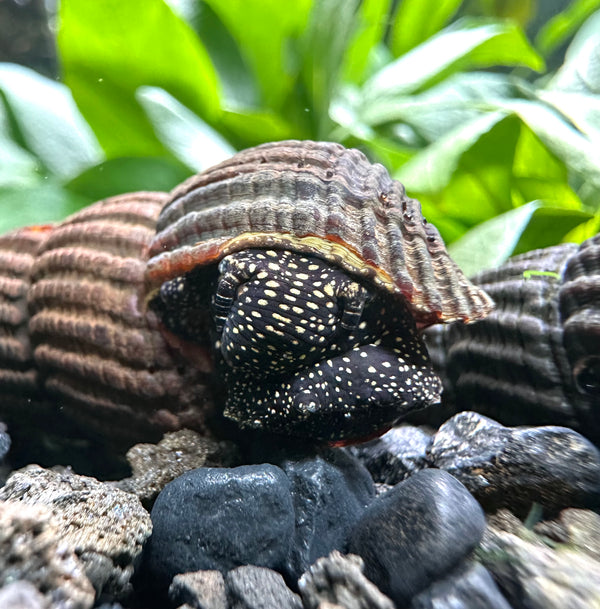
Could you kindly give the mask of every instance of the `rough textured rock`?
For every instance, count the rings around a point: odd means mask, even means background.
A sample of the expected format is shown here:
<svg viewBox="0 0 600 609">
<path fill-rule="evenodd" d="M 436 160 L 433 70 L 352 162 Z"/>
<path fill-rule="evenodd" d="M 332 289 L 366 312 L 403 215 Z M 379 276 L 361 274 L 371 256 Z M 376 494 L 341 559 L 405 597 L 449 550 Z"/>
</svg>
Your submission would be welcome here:
<svg viewBox="0 0 600 609">
<path fill-rule="evenodd" d="M 190 429 L 185 429 L 166 434 L 158 444 L 138 444 L 129 449 L 126 456 L 132 470 L 133 475 L 129 478 L 113 483 L 118 488 L 136 494 L 147 509 L 151 509 L 153 501 L 166 484 L 188 471 L 205 466 L 233 466 L 238 464 L 239 457 L 235 445 L 229 442 L 217 442 Z"/>
<path fill-rule="evenodd" d="M 19 580 L 29 581 L 43 596 L 45 600 L 44 609 L 89 609 L 94 603 L 94 588 L 86 576 L 83 566 L 70 546 L 63 541 L 63 532 L 60 523 L 56 522 L 50 509 L 42 505 L 24 505 L 20 502 L 0 501 L 0 587 Z"/>
<path fill-rule="evenodd" d="M 87 575 L 99 594 L 106 594 L 117 599 L 127 597 L 132 591 L 130 580 L 136 563 L 140 557 L 143 545 L 151 531 L 151 522 L 148 514 L 134 495 L 115 489 L 92 478 L 77 475 L 68 470 L 58 472 L 32 466 L 12 474 L 0 492 L 0 499 L 31 505 L 47 506 L 51 512 L 58 536 L 68 549 L 78 556 L 84 566 Z"/>
<path fill-rule="evenodd" d="M 488 570 L 480 564 L 468 561 L 443 579 L 436 582 L 413 598 L 409 609 L 438 609 L 442 608 L 461 609 L 511 609 L 510 605 L 498 588 Z"/>
<path fill-rule="evenodd" d="M 301 599 L 287 587 L 282 576 L 278 573 L 267 568 L 248 565 L 239 567 L 226 574 L 225 581 L 226 590 L 228 601 L 228 609 L 302 609 Z"/>
<path fill-rule="evenodd" d="M 49 602 L 38 590 L 33 584 L 25 580 L 19 580 L 3 586 L 0 590 L 0 609 L 49 609 Z"/>
<path fill-rule="evenodd" d="M 419 472 L 375 500 L 364 513 L 351 535 L 349 551 L 362 557 L 365 562 L 365 575 L 400 606 L 406 605 L 413 596 L 454 568 L 479 542 L 485 527 L 485 518 L 480 506 L 464 486 L 449 474 L 440 470 L 427 469 Z"/>
<path fill-rule="evenodd" d="M 333 551 L 329 556 L 318 559 L 298 581 L 299 589 L 305 609 L 317 609 L 326 605 L 343 607 L 345 609 L 394 609 L 394 603 L 387 597 L 370 581 L 363 574 L 364 565 L 363 561 L 358 555 L 344 555 L 337 551 Z"/>
<path fill-rule="evenodd" d="M 477 553 L 479 559 L 493 575 L 501 590 L 507 599 L 515 609 L 587 609 L 600 606 L 600 562 L 593 559 L 587 554 L 566 545 L 551 548 L 544 544 L 542 539 L 516 521 L 503 513 L 500 518 L 491 518 L 480 547 Z M 507 527 L 510 531 L 502 530 Z"/>
<path fill-rule="evenodd" d="M 222 572 L 213 570 L 209 571 L 208 570 L 175 575 L 169 589 L 169 599 L 175 605 L 184 604 L 195 609 L 228 609 L 224 578 Z"/>
<path fill-rule="evenodd" d="M 145 572 L 148 583 L 159 591 L 166 591 L 174 574 L 200 570 L 218 570 L 224 573 L 242 564 L 252 564 L 280 570 L 286 562 L 294 529 L 294 516 L 289 479 L 281 469 L 271 464 L 242 466 L 237 468 L 200 468 L 184 474 L 167 485 L 157 498 L 151 513 L 154 529 L 145 553 Z"/>
<path fill-rule="evenodd" d="M 423 468 L 428 467 L 427 458 L 427 451 L 433 438 L 420 428 L 412 426 L 400 426 L 393 428 L 381 437 L 366 443 L 350 448 L 350 452 L 359 458 L 370 472 L 375 482 L 394 485 L 402 481 Z"/>
<path fill-rule="evenodd" d="M 6 425 L 0 421 L 0 462 L 3 461 L 6 456 L 7 455 L 11 445 L 10 435 L 8 434 Z"/>
<path fill-rule="evenodd" d="M 290 580 L 295 582 L 317 558 L 328 555 L 332 550 L 343 550 L 347 544 L 349 533 L 351 529 L 373 498 L 375 493 L 372 478 L 363 465 L 354 457 L 340 450 L 332 450 L 320 455 L 298 460 L 286 460 L 280 465 L 290 479 L 295 517 L 295 530 L 290 553 L 286 561 L 285 571 Z"/>
<path fill-rule="evenodd" d="M 525 516 L 534 502 L 550 510 L 557 510 L 564 507 L 596 505 L 600 503 L 600 451 L 584 437 L 570 429 L 561 427 L 526 427 L 508 428 L 475 412 L 462 412 L 448 420 L 435 434 L 430 451 L 430 456 L 434 466 L 446 470 L 463 483 L 488 510 L 505 507 Z"/>
</svg>

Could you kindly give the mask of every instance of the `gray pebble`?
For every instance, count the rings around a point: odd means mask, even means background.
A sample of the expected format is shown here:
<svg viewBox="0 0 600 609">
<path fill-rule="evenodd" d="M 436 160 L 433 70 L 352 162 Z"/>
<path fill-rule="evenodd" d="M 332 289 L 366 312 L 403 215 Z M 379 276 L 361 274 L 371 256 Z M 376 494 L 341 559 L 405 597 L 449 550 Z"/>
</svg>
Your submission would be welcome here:
<svg viewBox="0 0 600 609">
<path fill-rule="evenodd" d="M 93 478 L 77 475 L 68 470 L 58 472 L 33 466 L 11 474 L 4 487 L 0 489 L 0 499 L 31 505 L 46 506 L 50 511 L 60 539 L 69 549 L 77 554 L 98 594 L 103 593 L 116 599 L 125 598 L 133 591 L 130 580 L 144 544 L 151 532 L 150 515 L 144 510 L 136 496 L 116 489 Z"/>
<path fill-rule="evenodd" d="M 479 563 L 468 561 L 443 579 L 436 582 L 413 598 L 409 609 L 438 609 L 442 608 L 455 609 L 511 609 L 510 605 L 498 588 L 489 571 Z"/>
<path fill-rule="evenodd" d="M 49 609 L 49 602 L 38 590 L 33 584 L 25 580 L 19 580 L 8 584 L 0 589 L 0 609 Z"/>
<path fill-rule="evenodd" d="M 305 609 L 315 609 L 322 608 L 326 604 L 347 609 L 394 609 L 394 603 L 386 596 L 370 581 L 363 574 L 364 565 L 363 561 L 358 555 L 344 555 L 337 551 L 333 551 L 329 556 L 318 559 L 300 579 L 298 583 L 299 589 Z"/>
<path fill-rule="evenodd" d="M 564 507 L 597 505 L 600 501 L 600 451 L 584 437 L 568 428 L 550 426 L 508 428 L 476 412 L 461 412 L 442 425 L 434 437 L 430 452 L 433 466 L 446 470 L 463 483 L 488 510 L 507 507 L 517 514 L 526 515 L 534 502 L 550 510 L 557 510 Z"/>
<path fill-rule="evenodd" d="M 465 487 L 448 473 L 440 470 L 426 469 L 417 473 L 385 494 L 376 498 L 362 516 L 351 535 L 349 551 L 362 557 L 365 562 L 365 574 L 372 581 L 399 606 L 405 606 L 413 596 L 457 566 L 464 557 L 470 553 L 479 542 L 485 527 L 485 519 L 482 509 Z"/>
<path fill-rule="evenodd" d="M 92 607 L 95 597 L 94 588 L 86 576 L 83 566 L 73 550 L 63 540 L 62 526 L 56 522 L 50 509 L 43 505 L 25 505 L 20 502 L 0 501 L 0 588 L 8 584 L 21 580 L 30 582 L 44 597 L 44 609 L 88 609 Z M 36 596 L 20 589 L 24 596 L 24 602 L 35 603 Z M 7 595 L 14 593 L 15 589 L 7 591 Z"/>
<path fill-rule="evenodd" d="M 380 483 L 394 485 L 402 481 L 418 471 L 428 466 L 427 457 L 427 451 L 433 438 L 420 428 L 411 426 L 401 426 L 393 428 L 379 438 L 347 449 L 360 459 L 369 471 L 375 482 Z"/>
<path fill-rule="evenodd" d="M 2 462 L 8 453 L 10 449 L 11 444 L 11 440 L 9 434 L 8 434 L 6 425 L 2 422 L 0 422 L 0 462 Z"/>
<path fill-rule="evenodd" d="M 225 583 L 228 602 L 228 609 L 302 609 L 302 604 L 299 597 L 288 588 L 280 574 L 267 568 L 247 565 L 231 570 L 225 577 Z"/>
<path fill-rule="evenodd" d="M 545 545 L 542 539 L 523 526 L 509 521 L 510 532 L 497 527 L 504 527 L 503 520 L 507 520 L 505 515 L 501 518 L 492 518 L 477 553 L 479 559 L 492 574 L 506 598 L 514 607 L 532 609 L 587 609 L 600 606 L 600 562 L 592 559 L 590 555 L 566 545 L 555 548 Z"/>
<path fill-rule="evenodd" d="M 196 609 L 228 609 L 227 602 L 224 577 L 220 571 L 211 570 L 213 571 L 205 570 L 175 575 L 169 589 L 169 600 L 175 605 L 184 604 Z"/>
</svg>

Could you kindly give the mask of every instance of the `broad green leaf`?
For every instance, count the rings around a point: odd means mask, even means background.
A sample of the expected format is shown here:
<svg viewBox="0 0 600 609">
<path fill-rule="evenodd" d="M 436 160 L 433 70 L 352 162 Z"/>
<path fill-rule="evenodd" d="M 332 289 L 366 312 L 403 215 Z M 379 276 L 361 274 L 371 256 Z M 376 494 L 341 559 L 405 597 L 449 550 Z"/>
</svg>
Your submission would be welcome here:
<svg viewBox="0 0 600 609">
<path fill-rule="evenodd" d="M 27 225 L 42 224 L 61 220 L 68 215 L 78 210 L 82 207 L 92 202 L 90 198 L 68 191 L 54 179 L 49 178 L 39 185 L 25 187 L 5 188 L 0 188 L 0 234 L 14 228 Z"/>
<path fill-rule="evenodd" d="M 600 94 L 600 11 L 596 11 L 585 23 L 577 33 L 566 52 L 565 61 L 555 76 L 548 84 L 547 89 L 594 94 Z"/>
<path fill-rule="evenodd" d="M 481 270 L 498 266 L 507 260 L 513 252 L 523 233 L 535 211 L 542 206 L 540 202 L 534 201 L 516 209 L 506 212 L 483 223 L 470 230 L 460 239 L 449 245 L 448 250 L 450 255 L 467 276 L 471 276 Z"/>
<path fill-rule="evenodd" d="M 556 90 L 539 90 L 537 94 L 541 100 L 552 106 L 566 117 L 585 135 L 591 140 L 595 141 L 596 145 L 600 145 L 600 95 Z"/>
<path fill-rule="evenodd" d="M 459 126 L 437 141 L 418 153 L 401 168 L 395 177 L 404 183 L 408 190 L 420 193 L 433 193 L 441 191 L 448 184 L 459 164 L 462 155 L 467 151 L 486 133 L 505 118 L 506 114 L 502 112 L 491 112 Z"/>
<path fill-rule="evenodd" d="M 157 138 L 144 112 L 135 99 L 135 92 L 140 86 L 147 85 L 162 87 L 207 121 L 213 123 L 219 116 L 219 92 L 215 72 L 206 50 L 189 25 L 172 11 L 163 0 L 104 0 L 100 2 L 90 2 L 86 0 L 62 0 L 60 4 L 60 25 L 58 40 L 65 81 L 70 87 L 77 104 L 92 127 L 109 157 L 152 155 L 164 154 L 164 148 Z"/>
<path fill-rule="evenodd" d="M 391 32 L 391 48 L 395 57 L 399 56 L 407 52 L 425 41 L 444 27 L 461 4 L 463 0 L 403 0 L 399 4 L 395 15 Z"/>
<path fill-rule="evenodd" d="M 584 21 L 596 10 L 600 8 L 600 0 L 575 0 L 564 10 L 556 15 L 545 24 L 540 30 L 535 39 L 535 46 L 544 56 L 548 55 L 578 30 Z"/>
<path fill-rule="evenodd" d="M 362 81 L 369 62 L 371 52 L 381 40 L 386 30 L 389 9 L 391 4 L 391 0 L 364 0 L 360 5 L 356 21 L 355 31 L 349 44 L 344 57 L 343 76 L 344 81 L 357 83 Z"/>
<path fill-rule="evenodd" d="M 201 171 L 233 155 L 236 151 L 221 135 L 163 89 L 154 87 L 141 87 L 138 91 L 136 97 L 148 115 L 158 137 L 173 155 L 193 170 Z"/>
<path fill-rule="evenodd" d="M 267 142 L 294 138 L 305 139 L 311 134 L 299 130 L 287 122 L 282 115 L 269 111 L 260 111 L 249 109 L 226 110 L 223 115 L 222 124 L 235 136 L 241 147 L 245 147 Z"/>
<path fill-rule="evenodd" d="M 313 0 L 298 0 L 291 5 L 280 0 L 203 0 L 208 4 L 236 41 L 244 61 L 251 67 L 255 77 L 259 84 L 264 104 L 268 107 L 278 109 L 282 104 L 293 85 L 297 67 L 290 65 L 287 46 L 289 40 L 299 36 L 306 24 Z"/>
<path fill-rule="evenodd" d="M 323 140 L 327 137 L 332 124 L 328 112 L 331 99 L 339 84 L 339 80 L 345 53 L 356 27 L 356 17 L 359 6 L 359 0 L 320 0 L 314 3 L 309 22 L 302 39 L 300 46 L 302 54 L 302 70 L 303 82 L 315 113 L 315 126 L 317 137 Z"/>
<path fill-rule="evenodd" d="M 376 99 L 383 95 L 396 95 L 413 93 L 437 82 L 457 71 L 477 67 L 486 67 L 494 65 L 517 65 L 539 70 L 543 68 L 543 60 L 529 44 L 521 30 L 509 22 L 487 23 L 482 26 L 479 22 L 461 20 L 397 59 L 385 67 L 368 80 L 364 87 L 370 99 Z"/>
<path fill-rule="evenodd" d="M 522 119 L 548 148 L 555 155 L 564 162 L 570 171 L 578 173 L 582 179 L 600 193 L 600 150 L 588 139 L 566 122 L 555 112 L 539 102 L 520 100 L 510 100 L 498 103 L 499 108 L 512 111 Z"/>
<path fill-rule="evenodd" d="M 95 137 L 78 110 L 67 87 L 40 75 L 28 68 L 14 64 L 0 64 L 0 93 L 4 98 L 22 143 L 40 162 L 49 172 L 63 178 L 68 178 L 103 159 L 103 154 Z"/>
<path fill-rule="evenodd" d="M 561 242 L 572 229 L 590 220 L 593 216 L 589 213 L 578 210 L 542 206 L 535 210 L 530 221 L 522 233 L 511 254 L 514 255 L 532 250 L 551 246 Z"/>
<path fill-rule="evenodd" d="M 128 192 L 141 191 L 168 191 L 187 178 L 191 173 L 189 169 L 173 159 L 145 157 L 147 158 L 126 158 L 112 159 L 87 170 L 69 182 L 64 185 L 71 192 L 76 193 L 95 201 L 111 196 Z"/>
</svg>

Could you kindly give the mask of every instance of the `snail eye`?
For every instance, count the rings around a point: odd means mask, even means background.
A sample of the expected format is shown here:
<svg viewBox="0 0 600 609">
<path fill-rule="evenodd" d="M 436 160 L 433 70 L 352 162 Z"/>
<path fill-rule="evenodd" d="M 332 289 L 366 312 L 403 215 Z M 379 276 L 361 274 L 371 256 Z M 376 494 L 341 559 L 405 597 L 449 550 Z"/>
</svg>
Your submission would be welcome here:
<svg viewBox="0 0 600 609">
<path fill-rule="evenodd" d="M 575 366 L 573 374 L 576 386 L 579 392 L 592 396 L 600 396 L 600 357 L 596 356 L 580 359 Z"/>
</svg>

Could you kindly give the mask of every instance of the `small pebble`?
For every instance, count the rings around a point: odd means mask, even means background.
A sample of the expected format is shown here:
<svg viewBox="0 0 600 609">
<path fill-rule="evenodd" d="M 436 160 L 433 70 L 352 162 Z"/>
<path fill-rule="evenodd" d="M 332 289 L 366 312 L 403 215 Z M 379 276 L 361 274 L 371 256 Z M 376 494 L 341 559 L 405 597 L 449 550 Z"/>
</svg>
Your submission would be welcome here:
<svg viewBox="0 0 600 609">
<path fill-rule="evenodd" d="M 18 580 L 4 586 L 0 590 L 0 609 L 48 609 L 49 603 L 33 584 L 25 580 Z"/>
<path fill-rule="evenodd" d="M 479 563 L 467 561 L 441 580 L 437 581 L 413 598 L 409 609 L 438 609 L 442 608 L 461 609 L 511 609 L 510 605 L 498 588 L 489 571 Z"/>
<path fill-rule="evenodd" d="M 514 519 L 507 518 L 506 513 L 491 518 L 480 547 L 477 552 L 478 558 L 491 573 L 506 598 L 514 607 L 532 609 L 587 609 L 600 606 L 600 562 L 593 559 L 586 553 L 567 545 L 548 547 L 541 538 Z M 506 521 L 510 531 L 503 530 Z"/>
<path fill-rule="evenodd" d="M 518 515 L 526 515 L 534 502 L 553 512 L 565 507 L 586 507 L 600 504 L 600 451 L 583 436 L 568 428 L 551 426 L 508 428 L 476 412 L 461 412 L 442 425 L 434 437 L 429 454 L 434 466 L 447 471 L 461 481 L 486 509 L 491 511 L 505 506 Z"/>
<path fill-rule="evenodd" d="M 238 465 L 239 457 L 236 446 L 229 442 L 217 442 L 192 430 L 184 429 L 175 432 L 167 433 L 158 444 L 137 444 L 129 449 L 126 456 L 132 471 L 132 477 L 112 483 L 118 488 L 137 495 L 146 509 L 150 510 L 156 497 L 166 484 L 188 471 L 202 467 L 220 466 L 221 467 Z"/>
<path fill-rule="evenodd" d="M 294 529 L 294 511 L 288 478 L 280 468 L 269 464 L 243 466 L 235 468 L 200 468 L 184 474 L 168 484 L 158 496 L 151 513 L 154 530 L 145 551 L 145 577 L 148 585 L 164 593 L 175 574 L 201 570 L 218 570 L 224 573 L 240 565 L 251 564 L 281 570 L 289 553 Z"/>
<path fill-rule="evenodd" d="M 347 544 L 349 533 L 351 529 L 373 498 L 375 493 L 372 479 L 369 473 L 357 459 L 344 451 L 338 449 L 324 452 L 323 454 L 302 459 L 285 461 L 280 465 L 291 481 L 291 490 L 295 515 L 295 530 L 290 553 L 286 561 L 285 574 L 294 583 L 314 561 L 336 549 L 343 550 Z"/>
<path fill-rule="evenodd" d="M 186 604 L 192 607 L 204 609 L 228 609 L 224 578 L 222 572 L 213 570 L 209 571 L 207 570 L 175 575 L 169 589 L 169 599 L 174 606 L 178 606 L 182 604 Z"/>
<path fill-rule="evenodd" d="M 8 453 L 10 449 L 11 444 L 11 440 L 7 430 L 6 424 L 0 422 L 0 462 L 2 462 Z"/>
<path fill-rule="evenodd" d="M 333 551 L 329 556 L 318 559 L 298 581 L 299 589 L 305 609 L 319 609 L 328 604 L 346 609 L 394 609 L 394 603 L 380 591 L 363 573 L 364 563 L 360 557 L 352 554 L 344 555 L 337 551 Z"/>
<path fill-rule="evenodd" d="M 151 523 L 149 515 L 135 496 L 112 487 L 93 478 L 77 475 L 67 469 L 61 472 L 31 466 L 11 474 L 4 487 L 0 489 L 0 499 L 13 501 L 22 504 L 47 506 L 50 510 L 61 541 L 78 556 L 98 594 L 110 595 L 116 599 L 125 598 L 132 593 L 131 579 L 136 561 L 140 558 L 143 546 L 151 531 Z"/>
<path fill-rule="evenodd" d="M 0 501 L 0 587 L 6 595 L 12 594 L 2 586 L 23 580 L 30 582 L 43 597 L 44 601 L 43 609 L 90 609 L 94 603 L 95 595 L 94 588 L 86 576 L 83 565 L 73 550 L 63 541 L 64 529 L 56 521 L 49 507 L 42 505 L 29 505 L 16 501 Z M 35 603 L 39 596 L 31 593 L 31 589 L 20 587 L 25 602 Z M 13 605 L 8 604 L 5 609 L 13 609 Z"/>
<path fill-rule="evenodd" d="M 391 485 L 395 485 L 420 470 L 428 467 L 427 452 L 432 440 L 431 436 L 418 427 L 408 426 L 399 426 L 392 429 L 377 439 L 349 448 L 350 452 L 359 458 L 369 471 L 375 482 Z"/>
<path fill-rule="evenodd" d="M 245 565 L 229 571 L 225 577 L 225 584 L 228 603 L 228 609 L 302 609 L 300 598 L 287 587 L 282 576 L 274 571 L 263 567 Z"/>
<path fill-rule="evenodd" d="M 465 487 L 448 473 L 440 470 L 427 469 L 419 472 L 376 499 L 367 509 L 352 532 L 349 547 L 349 551 L 362 557 L 365 563 L 365 575 L 399 606 L 406 606 L 413 596 L 457 566 L 460 561 L 478 544 L 485 528 L 485 519 L 482 509 Z"/>
</svg>

